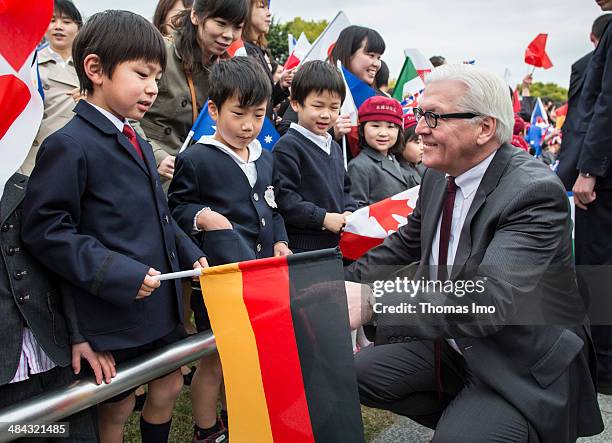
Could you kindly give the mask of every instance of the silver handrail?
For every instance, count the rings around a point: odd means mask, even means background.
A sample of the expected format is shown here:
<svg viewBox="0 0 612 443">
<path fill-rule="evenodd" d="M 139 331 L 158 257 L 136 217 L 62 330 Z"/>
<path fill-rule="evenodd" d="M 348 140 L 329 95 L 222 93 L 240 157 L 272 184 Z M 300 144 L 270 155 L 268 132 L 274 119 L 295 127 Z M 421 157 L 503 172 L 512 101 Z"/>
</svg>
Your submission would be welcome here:
<svg viewBox="0 0 612 443">
<path fill-rule="evenodd" d="M 66 387 L 55 390 L 27 400 L 0 411 L 0 442 L 9 441 L 22 436 L 9 433 L 8 429 L 11 424 L 50 424 L 99 403 L 128 389 L 136 387 L 179 368 L 213 352 L 216 348 L 215 337 L 209 332 L 197 334 L 149 354 L 144 355 L 123 364 L 118 365 L 116 377 L 108 384 L 97 385 L 93 376 L 81 379 Z"/>
</svg>

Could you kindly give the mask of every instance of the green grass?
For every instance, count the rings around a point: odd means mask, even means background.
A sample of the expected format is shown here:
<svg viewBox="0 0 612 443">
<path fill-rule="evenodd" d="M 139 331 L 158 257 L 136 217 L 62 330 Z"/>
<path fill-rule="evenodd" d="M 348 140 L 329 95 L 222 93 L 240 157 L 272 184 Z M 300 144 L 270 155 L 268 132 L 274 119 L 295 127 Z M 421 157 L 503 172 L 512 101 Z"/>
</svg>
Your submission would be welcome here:
<svg viewBox="0 0 612 443">
<path fill-rule="evenodd" d="M 189 443 L 192 439 L 192 426 L 190 396 L 190 391 L 188 387 L 184 387 L 175 407 L 170 437 L 169 441 L 172 443 Z M 394 422 L 394 415 L 389 412 L 362 407 L 362 413 L 366 442 L 369 442 Z M 126 443 L 140 443 L 139 428 L 139 412 L 134 412 L 130 418 L 126 426 L 125 439 Z"/>
</svg>

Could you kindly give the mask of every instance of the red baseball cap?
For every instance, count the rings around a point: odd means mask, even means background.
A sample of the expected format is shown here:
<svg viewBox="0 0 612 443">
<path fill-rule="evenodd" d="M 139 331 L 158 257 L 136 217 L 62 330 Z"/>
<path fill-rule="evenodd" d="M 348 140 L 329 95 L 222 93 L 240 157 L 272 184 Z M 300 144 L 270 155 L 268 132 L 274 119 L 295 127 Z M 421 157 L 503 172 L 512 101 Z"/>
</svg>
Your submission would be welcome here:
<svg viewBox="0 0 612 443">
<path fill-rule="evenodd" d="M 374 96 L 369 98 L 360 106 L 358 111 L 359 123 L 364 123 L 368 121 L 383 121 L 390 122 L 402 127 L 403 123 L 403 113 L 401 104 L 395 99 L 384 96 Z"/>
<path fill-rule="evenodd" d="M 417 125 L 417 121 L 415 116 L 413 115 L 415 114 L 405 114 L 404 117 L 404 122 L 403 126 L 405 130 L 406 129 L 413 127 Z"/>
</svg>

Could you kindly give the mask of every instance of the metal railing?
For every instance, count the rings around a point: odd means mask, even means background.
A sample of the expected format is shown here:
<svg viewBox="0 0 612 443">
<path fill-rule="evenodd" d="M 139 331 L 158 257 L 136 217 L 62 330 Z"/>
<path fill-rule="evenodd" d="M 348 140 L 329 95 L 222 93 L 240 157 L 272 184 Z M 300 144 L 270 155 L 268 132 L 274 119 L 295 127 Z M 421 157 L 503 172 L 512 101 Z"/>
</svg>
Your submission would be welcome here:
<svg viewBox="0 0 612 443">
<path fill-rule="evenodd" d="M 75 413 L 97 404 L 128 389 L 136 387 L 188 364 L 212 352 L 216 349 L 215 337 L 209 332 L 194 335 L 156 351 L 137 358 L 123 364 L 118 365 L 116 377 L 108 384 L 97 385 L 93 376 L 81 379 L 67 386 L 24 401 L 0 411 L 0 442 L 9 441 L 21 437 L 7 432 L 10 424 L 48 424 L 58 421 Z"/>
</svg>

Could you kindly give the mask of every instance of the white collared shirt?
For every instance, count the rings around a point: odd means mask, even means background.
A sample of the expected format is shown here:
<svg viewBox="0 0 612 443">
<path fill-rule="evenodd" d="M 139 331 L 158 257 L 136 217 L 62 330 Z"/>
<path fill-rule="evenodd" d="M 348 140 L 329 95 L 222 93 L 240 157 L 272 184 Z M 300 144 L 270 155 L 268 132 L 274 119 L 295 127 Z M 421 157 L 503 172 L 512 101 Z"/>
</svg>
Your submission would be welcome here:
<svg viewBox="0 0 612 443">
<path fill-rule="evenodd" d="M 291 122 L 290 127 L 303 135 L 314 143 L 330 156 L 331 154 L 331 150 L 332 136 L 328 133 L 324 136 L 318 135 L 298 124 Z"/>
<path fill-rule="evenodd" d="M 482 161 L 467 171 L 455 178 L 455 183 L 458 188 L 455 197 L 449 242 L 447 262 L 449 266 L 453 264 L 456 254 L 462 228 L 478 188 L 496 152 L 495 151 Z M 429 259 L 429 264 L 434 270 L 438 263 L 440 236 L 442 213 L 437 224 L 436 232 L 432 243 L 432 247 Z M 453 339 L 447 339 L 447 341 L 457 352 L 462 353 Z M 449 267 L 449 276 L 452 268 L 453 267 Z"/>
<path fill-rule="evenodd" d="M 53 60 L 59 65 L 63 68 L 65 68 L 67 64 L 71 63 L 72 61 L 72 57 L 70 57 L 66 60 L 63 59 L 61 55 L 60 55 L 52 49 L 50 45 L 47 47 Z"/>
<path fill-rule="evenodd" d="M 203 136 L 198 141 L 198 143 L 212 145 L 232 158 L 244 173 L 251 187 L 253 188 L 257 180 L 257 171 L 255 161 L 261 157 L 262 149 L 260 142 L 256 139 L 251 142 L 248 146 L 248 150 L 249 156 L 247 161 L 245 161 L 241 158 L 231 149 L 211 136 Z"/>
<path fill-rule="evenodd" d="M 126 118 L 123 122 L 113 114 L 110 112 L 90 102 L 88 102 L 89 104 L 95 108 L 103 115 L 112 122 L 114 126 L 121 132 L 123 132 L 123 129 L 124 125 L 129 124 Z"/>
</svg>

